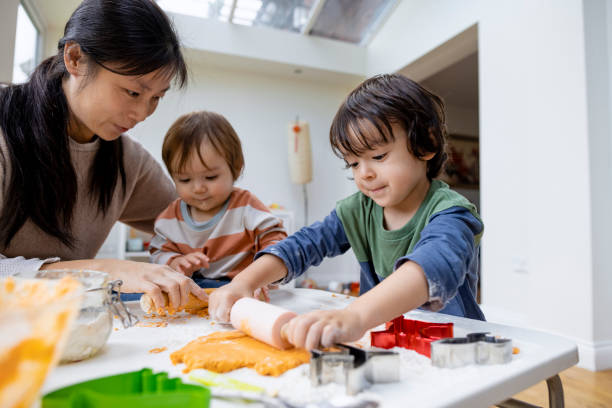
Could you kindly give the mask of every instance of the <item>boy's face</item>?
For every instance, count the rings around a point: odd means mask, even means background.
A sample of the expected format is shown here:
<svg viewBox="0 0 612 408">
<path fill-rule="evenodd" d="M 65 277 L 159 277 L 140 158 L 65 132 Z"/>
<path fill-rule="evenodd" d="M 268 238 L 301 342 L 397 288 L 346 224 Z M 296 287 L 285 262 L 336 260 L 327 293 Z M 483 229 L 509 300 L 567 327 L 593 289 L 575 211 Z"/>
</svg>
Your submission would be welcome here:
<svg viewBox="0 0 612 408">
<path fill-rule="evenodd" d="M 385 208 L 385 213 L 392 212 L 398 215 L 406 215 L 413 216 L 429 189 L 430 183 L 426 175 L 427 167 L 427 160 L 432 159 L 433 153 L 421 159 L 414 156 L 408 149 L 406 132 L 399 126 L 393 125 L 393 131 L 395 141 L 382 145 L 378 145 L 372 150 L 368 150 L 360 156 L 355 156 L 348 154 L 343 157 L 352 171 L 355 183 L 361 192 L 372 199 L 380 206 Z M 374 126 L 371 131 L 375 131 Z"/>
<path fill-rule="evenodd" d="M 175 183 L 178 195 L 191 207 L 191 215 L 195 221 L 205 221 L 210 219 L 222 208 L 232 191 L 234 180 L 229 165 L 210 143 L 204 142 L 200 147 L 200 153 L 207 166 L 203 164 L 195 151 L 191 155 L 186 163 L 185 168 L 178 172 L 173 172 L 172 177 Z"/>
</svg>

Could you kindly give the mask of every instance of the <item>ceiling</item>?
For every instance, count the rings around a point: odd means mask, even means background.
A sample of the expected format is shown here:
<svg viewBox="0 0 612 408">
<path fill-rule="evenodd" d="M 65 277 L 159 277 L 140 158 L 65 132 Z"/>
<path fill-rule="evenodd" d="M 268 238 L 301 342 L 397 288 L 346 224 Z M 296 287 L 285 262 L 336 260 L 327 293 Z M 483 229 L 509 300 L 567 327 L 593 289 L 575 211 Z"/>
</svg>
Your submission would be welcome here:
<svg viewBox="0 0 612 408">
<path fill-rule="evenodd" d="M 34 6 L 37 11 L 38 16 L 47 27 L 55 30 L 59 29 L 63 29 L 71 14 L 81 2 L 81 0 L 55 0 L 51 1 L 47 0 L 30 0 L 29 2 L 34 5 Z"/>
<path fill-rule="evenodd" d="M 478 52 L 471 54 L 431 76 L 420 80 L 424 85 L 444 98 L 446 104 L 478 110 Z M 54 30 L 62 29 L 74 9 L 80 4 L 82 0 L 29 0 L 36 8 L 40 18 L 45 25 Z M 320 17 L 322 22 L 327 17 Z M 340 0 L 326 0 L 331 2 Z"/>
<path fill-rule="evenodd" d="M 265 26 L 291 31 L 298 31 L 305 35 L 311 35 L 364 45 L 368 42 L 392 12 L 399 0 L 201 0 L 157 0 L 163 8 L 169 11 L 202 16 L 195 8 L 201 5 L 202 11 L 221 21 L 227 21 L 230 16 L 235 24 Z M 80 4 L 81 0 L 29 0 L 37 9 L 44 24 L 55 29 L 62 28 L 74 9 Z M 258 7 L 254 12 L 253 19 L 246 19 L 244 13 L 252 10 L 239 9 L 244 4 Z M 213 9 L 212 4 L 219 8 L 216 14 L 206 10 Z"/>
<path fill-rule="evenodd" d="M 424 86 L 442 97 L 447 105 L 457 106 L 468 109 L 478 110 L 479 103 L 478 96 L 478 53 L 476 52 L 455 63 L 433 75 L 421 81 Z"/>
</svg>

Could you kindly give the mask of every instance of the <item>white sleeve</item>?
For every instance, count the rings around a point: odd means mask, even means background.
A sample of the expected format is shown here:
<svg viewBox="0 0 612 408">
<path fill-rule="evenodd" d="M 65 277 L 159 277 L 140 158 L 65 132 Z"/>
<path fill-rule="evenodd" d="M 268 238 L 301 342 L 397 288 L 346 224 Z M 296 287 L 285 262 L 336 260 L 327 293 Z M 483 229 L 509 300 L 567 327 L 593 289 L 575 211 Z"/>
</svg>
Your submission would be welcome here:
<svg viewBox="0 0 612 408">
<path fill-rule="evenodd" d="M 37 271 L 43 264 L 61 261 L 59 257 L 48 258 L 44 259 L 34 258 L 27 259 L 21 256 L 13 258 L 8 258 L 0 253 L 0 278 L 11 276 L 19 272 Z"/>
</svg>

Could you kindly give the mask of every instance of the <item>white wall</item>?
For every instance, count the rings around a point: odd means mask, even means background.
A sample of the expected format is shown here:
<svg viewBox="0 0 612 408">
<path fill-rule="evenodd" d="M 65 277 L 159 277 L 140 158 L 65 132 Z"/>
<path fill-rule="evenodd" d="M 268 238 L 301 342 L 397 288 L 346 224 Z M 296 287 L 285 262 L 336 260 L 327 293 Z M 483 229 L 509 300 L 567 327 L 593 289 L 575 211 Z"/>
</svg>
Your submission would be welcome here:
<svg viewBox="0 0 612 408">
<path fill-rule="evenodd" d="M 195 110 L 209 110 L 218 112 L 226 116 L 241 138 L 246 163 L 244 175 L 236 185 L 253 191 L 265 204 L 278 203 L 295 212 L 296 227 L 303 227 L 303 205 L 302 186 L 292 184 L 289 179 L 287 158 L 288 142 L 288 124 L 298 115 L 310 124 L 313 159 L 313 181 L 307 185 L 309 197 L 309 221 L 322 220 L 334 207 L 336 201 L 349 195 L 354 191 L 353 183 L 348 179 L 341 160 L 332 155 L 328 140 L 329 126 L 338 106 L 352 87 L 336 86 L 303 80 L 296 74 L 292 80 L 269 75 L 218 69 L 190 64 L 191 82 L 185 91 L 171 92 L 165 97 L 154 114 L 131 132 L 161 163 L 161 147 L 164 134 L 173 121 L 181 114 Z M 351 254 L 328 260 L 310 273 L 317 281 L 326 282 L 330 280 L 358 280 L 358 271 Z"/>
<path fill-rule="evenodd" d="M 595 341 L 601 349 L 607 350 L 607 360 L 596 360 L 594 349 L 588 356 L 598 368 L 612 367 L 612 326 L 610 316 L 612 308 L 612 298 L 610 288 L 612 288 L 612 260 L 609 255 L 612 238 L 612 215 L 610 211 L 612 204 L 612 128 L 611 123 L 612 101 L 610 88 L 612 84 L 612 66 L 611 61 L 612 33 L 612 4 L 603 0 L 584 1 L 588 110 L 588 121 L 590 140 L 590 166 L 591 174 L 593 258 L 594 271 L 593 282 L 593 308 L 595 324 L 593 328 Z"/>
<path fill-rule="evenodd" d="M 11 82 L 12 80 L 14 53 L 14 49 L 16 33 L 17 17 L 18 8 L 19 4 L 19 0 L 2 0 L 0 7 L 0 37 L 2 40 L 2 45 L 0 49 L 2 53 L 2 58 L 0 58 L 0 82 Z"/>
<path fill-rule="evenodd" d="M 607 201 L 592 204 L 596 196 L 591 196 L 591 172 L 599 172 L 609 178 L 610 157 L 604 157 L 594 170 L 590 164 L 592 137 L 587 111 L 585 47 L 585 29 L 582 0 L 551 1 L 465 1 L 437 0 L 426 2 L 402 2 L 370 46 L 367 65 L 369 74 L 398 70 L 476 24 L 478 28 L 481 171 L 481 205 L 485 228 L 483 243 L 483 304 L 490 318 L 558 333 L 575 340 L 580 348 L 582 365 L 592 368 L 601 368 L 594 363 L 609 358 L 610 324 L 605 312 L 595 313 L 594 307 L 609 306 L 609 294 L 612 290 L 607 266 L 592 255 L 593 242 L 609 249 L 612 241 L 601 234 L 592 234 L 599 206 L 610 206 Z"/>
</svg>

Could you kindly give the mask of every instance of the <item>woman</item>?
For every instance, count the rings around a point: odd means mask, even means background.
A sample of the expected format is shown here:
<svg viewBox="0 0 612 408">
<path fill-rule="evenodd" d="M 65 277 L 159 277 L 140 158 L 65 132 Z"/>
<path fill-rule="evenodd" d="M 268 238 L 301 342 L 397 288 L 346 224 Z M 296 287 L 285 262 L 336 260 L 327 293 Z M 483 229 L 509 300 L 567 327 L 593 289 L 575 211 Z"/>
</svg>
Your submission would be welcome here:
<svg viewBox="0 0 612 408">
<path fill-rule="evenodd" d="M 141 230 L 152 232 L 155 218 L 175 197 L 173 185 L 153 158 L 140 145 L 123 134 L 152 114 L 173 80 L 181 87 L 187 82 L 187 71 L 176 34 L 164 12 L 152 0 L 85 0 L 70 17 L 56 55 L 45 60 L 36 69 L 27 83 L 0 88 L 0 275 L 9 275 L 23 270 L 52 269 L 93 269 L 107 272 L 114 278 L 123 280 L 123 292 L 149 292 L 158 307 L 165 303 L 162 291 L 167 292 L 172 305 L 185 305 L 190 292 L 203 300 L 207 296 L 193 281 L 166 266 L 112 259 L 93 259 L 115 222 L 121 221 Z"/>
</svg>

